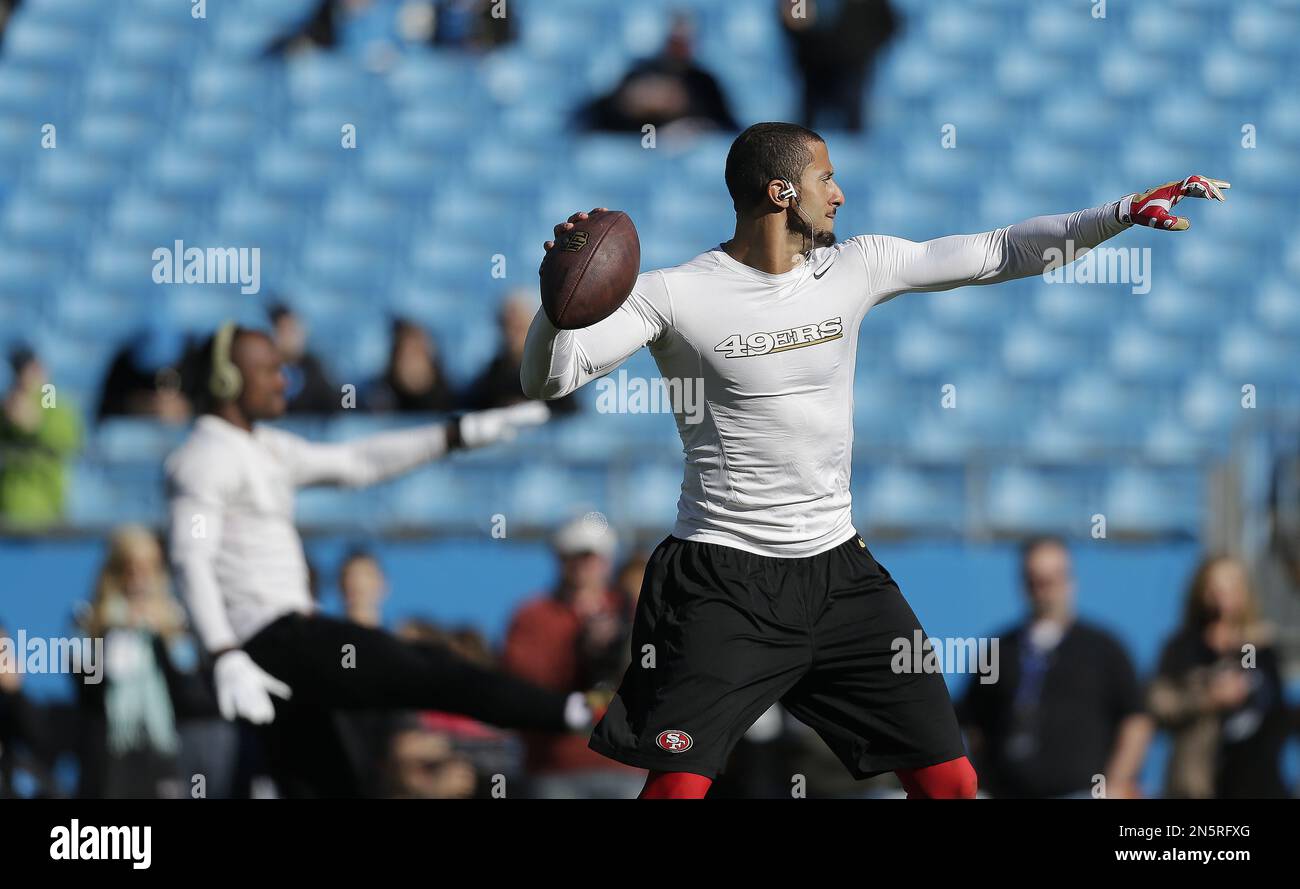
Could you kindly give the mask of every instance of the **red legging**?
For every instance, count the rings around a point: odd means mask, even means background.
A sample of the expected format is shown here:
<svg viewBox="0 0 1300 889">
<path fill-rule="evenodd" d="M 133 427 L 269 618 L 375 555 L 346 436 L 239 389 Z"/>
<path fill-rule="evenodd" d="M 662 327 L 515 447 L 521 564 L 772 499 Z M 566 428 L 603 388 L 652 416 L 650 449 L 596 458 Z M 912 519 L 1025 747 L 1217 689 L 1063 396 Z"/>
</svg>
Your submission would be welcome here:
<svg viewBox="0 0 1300 889">
<path fill-rule="evenodd" d="M 970 799 L 975 797 L 977 788 L 977 775 L 965 756 L 950 761 L 922 768 L 895 770 L 910 799 Z M 710 778 L 690 773 L 650 771 L 639 799 L 702 799 L 713 782 Z"/>
<path fill-rule="evenodd" d="M 903 785 L 909 799 L 975 799 L 978 784 L 977 776 L 968 759 L 964 756 L 946 762 L 918 769 L 897 769 L 895 773 Z"/>
</svg>

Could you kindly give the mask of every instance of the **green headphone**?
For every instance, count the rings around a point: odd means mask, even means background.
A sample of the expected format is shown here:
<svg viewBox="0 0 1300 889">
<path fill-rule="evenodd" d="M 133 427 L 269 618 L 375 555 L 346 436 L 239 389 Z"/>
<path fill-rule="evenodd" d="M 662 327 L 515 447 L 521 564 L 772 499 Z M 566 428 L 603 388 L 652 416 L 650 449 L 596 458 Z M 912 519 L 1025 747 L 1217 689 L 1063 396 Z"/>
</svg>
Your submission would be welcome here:
<svg viewBox="0 0 1300 889">
<path fill-rule="evenodd" d="M 211 369 L 208 385 L 211 395 L 220 400 L 232 400 L 238 397 L 242 389 L 243 382 L 241 373 L 231 359 L 231 349 L 238 327 L 234 322 L 225 322 L 214 335 L 211 359 Z"/>
</svg>

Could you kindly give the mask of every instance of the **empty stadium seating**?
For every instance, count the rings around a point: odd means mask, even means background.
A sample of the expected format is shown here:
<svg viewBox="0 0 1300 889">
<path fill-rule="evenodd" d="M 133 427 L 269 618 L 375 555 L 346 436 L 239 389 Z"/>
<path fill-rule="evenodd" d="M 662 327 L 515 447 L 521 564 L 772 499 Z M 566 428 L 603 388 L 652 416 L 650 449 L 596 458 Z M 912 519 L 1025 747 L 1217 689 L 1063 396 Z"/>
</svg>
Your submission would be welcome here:
<svg viewBox="0 0 1300 889">
<path fill-rule="evenodd" d="M 639 225 L 645 269 L 680 262 L 729 237 L 730 207 L 721 176 L 729 136 L 643 147 L 639 137 L 575 132 L 569 114 L 662 40 L 663 10 L 684 5 L 697 11 L 700 61 L 718 74 L 742 123 L 795 116 L 797 84 L 770 0 L 610 3 L 587 0 L 511 0 L 521 28 L 517 43 L 487 55 L 408 46 L 382 71 L 366 48 L 386 32 L 381 23 L 346 31 L 340 50 L 276 60 L 262 50 L 313 10 L 308 0 L 210 2 L 205 20 L 191 19 L 188 4 L 146 0 L 25 0 L 9 24 L 0 53 L 0 319 L 7 337 L 32 340 L 71 399 L 91 412 L 111 349 L 151 317 L 199 335 L 229 315 L 256 322 L 271 292 L 300 308 L 338 379 L 359 384 L 381 370 L 389 315 L 409 315 L 435 330 L 455 381 L 464 385 L 495 348 L 494 312 L 507 291 L 534 287 L 540 244 L 562 215 L 602 203 L 627 210 Z M 1105 19 L 1092 19 L 1088 3 L 1044 4 L 1027 16 L 1004 3 L 906 0 L 906 28 L 876 72 L 870 135 L 825 132 L 847 200 L 840 235 L 877 231 L 916 239 L 996 227 L 1038 214 L 1067 211 L 1197 171 L 1234 181 L 1227 206 L 1193 206 L 1187 235 L 1134 231 L 1112 243 L 1149 250 L 1151 288 L 1022 281 L 992 288 L 905 297 L 874 309 L 863 324 L 855 402 L 859 526 L 947 532 L 1052 528 L 1081 532 L 1091 513 L 1114 510 L 1116 526 L 1135 533 L 1197 534 L 1205 469 L 1224 453 L 1232 427 L 1258 419 L 1240 408 L 1241 386 L 1257 386 L 1261 408 L 1280 413 L 1300 407 L 1299 241 L 1293 233 L 1300 166 L 1300 7 L 1293 3 L 1110 6 Z M 402 487 L 362 493 L 313 493 L 301 504 L 304 524 L 463 528 L 481 521 L 486 502 L 526 523 L 549 524 L 582 499 L 624 526 L 661 531 L 671 522 L 680 458 L 670 417 L 603 416 L 590 408 L 495 453 L 495 461 L 432 469 Z M 162 517 L 156 461 L 177 438 L 176 429 L 124 420 L 97 428 L 74 474 L 70 521 L 89 526 Z M 150 251 L 178 240 L 262 248 L 262 293 L 152 285 Z M 42 125 L 55 125 L 58 148 L 42 148 Z M 1233 47 L 1198 39 L 1204 33 L 1232 33 Z M 538 459 L 554 441 L 570 463 Z M 940 407 L 945 385 L 956 386 L 957 408 Z M 340 147 L 344 126 L 355 126 L 356 149 Z M 941 146 L 943 125 L 955 126 L 956 148 Z M 491 276 L 493 256 L 506 258 L 507 277 Z M 654 373 L 644 354 L 630 367 Z"/>
</svg>

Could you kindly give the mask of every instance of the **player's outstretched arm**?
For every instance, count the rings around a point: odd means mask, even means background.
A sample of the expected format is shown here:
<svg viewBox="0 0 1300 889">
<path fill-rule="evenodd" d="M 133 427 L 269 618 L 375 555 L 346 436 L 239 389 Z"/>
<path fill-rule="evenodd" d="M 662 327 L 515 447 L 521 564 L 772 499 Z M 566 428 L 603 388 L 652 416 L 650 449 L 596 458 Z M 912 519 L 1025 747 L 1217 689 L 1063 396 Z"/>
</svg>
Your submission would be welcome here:
<svg viewBox="0 0 1300 889">
<path fill-rule="evenodd" d="M 1187 230 L 1191 222 L 1168 211 L 1184 197 L 1197 197 L 1223 201 L 1228 182 L 1194 175 L 1104 205 L 1067 214 L 1036 217 L 1008 227 L 977 234 L 949 236 L 919 243 L 885 236 L 867 236 L 861 239 L 875 296 L 880 303 L 901 293 L 946 290 L 970 284 L 988 284 L 1040 274 L 1066 257 L 1076 258 L 1132 225 L 1143 225 L 1170 231 Z"/>
<path fill-rule="evenodd" d="M 278 450 L 285 465 L 291 469 L 295 486 L 334 485 L 357 487 L 373 484 L 398 476 L 442 457 L 456 448 L 476 448 L 513 439 L 520 429 L 541 424 L 550 418 L 550 409 L 544 404 L 534 401 L 462 415 L 449 421 L 381 433 L 348 442 L 328 443 L 312 442 L 282 431 L 269 429 L 263 432 L 271 446 Z"/>
<path fill-rule="evenodd" d="M 615 369 L 639 349 L 657 339 L 668 326 L 667 296 L 660 272 L 639 275 L 634 290 L 617 310 L 600 322 L 580 330 L 559 330 L 548 319 L 544 310 L 539 309 L 529 329 L 520 374 L 521 391 L 529 398 L 556 399 Z M 553 229 L 557 237 L 589 215 L 585 213 L 576 213 Z M 546 241 L 543 249 L 549 252 L 554 246 L 554 241 Z"/>
</svg>

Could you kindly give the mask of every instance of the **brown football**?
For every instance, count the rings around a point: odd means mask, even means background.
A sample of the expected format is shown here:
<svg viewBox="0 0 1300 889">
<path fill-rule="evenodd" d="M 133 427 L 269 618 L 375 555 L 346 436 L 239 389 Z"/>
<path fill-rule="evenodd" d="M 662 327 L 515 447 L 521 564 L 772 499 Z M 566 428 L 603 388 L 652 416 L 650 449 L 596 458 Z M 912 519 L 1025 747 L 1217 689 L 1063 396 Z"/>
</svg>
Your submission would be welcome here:
<svg viewBox="0 0 1300 889">
<path fill-rule="evenodd" d="M 590 326 L 609 316 L 621 305 L 633 289 L 639 270 L 640 260 L 639 237 L 628 214 L 617 210 L 595 211 L 555 239 L 555 245 L 547 253 L 540 268 L 542 304 L 551 323 L 561 329 L 576 329 Z"/>
</svg>

